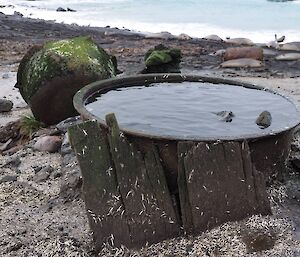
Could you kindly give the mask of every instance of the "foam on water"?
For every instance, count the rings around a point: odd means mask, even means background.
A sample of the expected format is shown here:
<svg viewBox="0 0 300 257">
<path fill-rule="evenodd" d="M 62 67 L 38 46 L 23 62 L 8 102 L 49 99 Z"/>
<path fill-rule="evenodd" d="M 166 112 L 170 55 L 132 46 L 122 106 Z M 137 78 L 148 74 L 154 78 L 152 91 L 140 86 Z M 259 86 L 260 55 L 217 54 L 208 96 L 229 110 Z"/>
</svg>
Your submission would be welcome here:
<svg viewBox="0 0 300 257">
<path fill-rule="evenodd" d="M 114 112 L 121 126 L 127 129 L 131 129 L 149 134 L 164 136 L 170 136 L 187 139 L 208 138 L 246 137 L 250 135 L 261 135 L 285 130 L 286 127 L 295 126 L 299 119 L 299 113 L 293 103 L 280 95 L 260 90 L 250 89 L 239 86 L 233 86 L 222 84 L 215 85 L 215 84 L 195 82 L 185 82 L 181 83 L 159 83 L 148 86 L 140 86 L 130 87 L 113 90 L 96 97 L 97 100 L 86 105 L 87 109 L 96 116 L 104 120 L 106 114 Z M 264 110 L 268 110 L 272 116 L 272 121 L 271 126 L 265 129 L 261 129 L 256 123 L 257 118 Z M 226 122 L 216 114 L 223 111 L 232 111 L 234 115 L 231 122 Z"/>
<path fill-rule="evenodd" d="M 80 25 L 103 26 L 109 25 L 113 27 L 126 28 L 138 31 L 147 32 L 153 32 L 168 31 L 176 35 L 184 33 L 194 37 L 203 37 L 210 34 L 217 34 L 223 38 L 228 37 L 246 37 L 251 39 L 256 42 L 266 42 L 274 40 L 274 34 L 285 35 L 288 41 L 300 41 L 300 8 L 299 1 L 279 2 L 270 2 L 266 0 L 246 0 L 242 1 L 232 0 L 204 0 L 200 1 L 192 0 L 119 0 L 66 0 L 62 2 L 57 0 L 26 1 L 22 0 L 9 1 L 5 0 L 0 0 L 0 5 L 7 5 L 0 10 L 7 14 L 11 14 L 15 11 L 19 11 L 27 17 L 48 19 L 70 24 L 75 23 Z M 76 9 L 78 12 L 70 12 L 60 13 L 55 11 L 59 7 Z"/>
</svg>

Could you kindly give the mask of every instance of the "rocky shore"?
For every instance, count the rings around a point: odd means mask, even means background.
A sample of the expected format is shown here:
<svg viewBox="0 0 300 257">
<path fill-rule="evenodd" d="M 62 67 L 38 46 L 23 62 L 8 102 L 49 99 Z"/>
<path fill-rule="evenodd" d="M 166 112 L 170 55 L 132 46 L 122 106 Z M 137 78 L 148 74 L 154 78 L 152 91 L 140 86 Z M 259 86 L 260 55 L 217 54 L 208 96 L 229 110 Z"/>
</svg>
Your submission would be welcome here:
<svg viewBox="0 0 300 257">
<path fill-rule="evenodd" d="M 144 35 L 114 28 L 96 28 L 59 24 L 48 21 L 27 19 L 18 15 L 8 16 L 0 13 L 0 98 L 8 99 L 14 104 L 11 112 L 0 113 L 0 137 L 1 141 L 0 170 L 0 256 L 95 256 L 83 200 L 80 197 L 81 177 L 75 156 L 69 145 L 66 131 L 67 127 L 80 121 L 79 117 L 69 119 L 56 125 L 41 129 L 34 133 L 31 139 L 16 145 L 9 150 L 5 144 L 19 132 L 19 116 L 30 113 L 29 109 L 14 86 L 19 62 L 31 46 L 45 43 L 46 41 L 81 36 L 89 36 L 104 49 L 117 57 L 118 67 L 122 72 L 119 76 L 136 74 L 144 70 L 144 54 L 151 48 L 162 43 L 167 46 L 181 49 L 182 55 L 181 72 L 185 73 L 223 77 L 232 77 L 237 80 L 246 81 L 277 90 L 300 102 L 300 60 L 282 61 L 275 57 L 288 53 L 297 54 L 295 50 L 284 51 L 276 47 L 263 46 L 263 66 L 258 68 L 221 68 L 220 64 L 224 61 L 222 51 L 237 44 L 232 41 L 227 42 L 210 37 L 210 39 L 194 39 L 184 35 L 178 37 L 165 33 Z M 299 180 L 300 156 L 299 133 L 296 133 L 289 165 L 289 172 L 283 182 L 276 181 L 269 189 L 273 215 L 265 217 L 255 216 L 239 222 L 228 223 L 193 238 L 181 238 L 170 240 L 135 251 L 130 251 L 124 248 L 115 249 L 108 246 L 103 249 L 99 256 L 300 256 L 300 205 Z"/>
</svg>

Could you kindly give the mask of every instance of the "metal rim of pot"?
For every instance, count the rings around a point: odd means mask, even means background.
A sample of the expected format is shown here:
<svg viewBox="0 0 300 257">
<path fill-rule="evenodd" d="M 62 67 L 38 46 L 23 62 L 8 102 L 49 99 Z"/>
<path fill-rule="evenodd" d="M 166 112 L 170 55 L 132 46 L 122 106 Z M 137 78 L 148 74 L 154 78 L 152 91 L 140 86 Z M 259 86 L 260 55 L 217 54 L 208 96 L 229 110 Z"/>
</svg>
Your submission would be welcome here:
<svg viewBox="0 0 300 257">
<path fill-rule="evenodd" d="M 287 97 L 273 90 L 252 84 L 238 81 L 214 77 L 210 77 L 194 75 L 172 74 L 144 74 L 141 75 L 118 77 L 108 79 L 94 82 L 85 86 L 76 93 L 73 99 L 73 105 L 78 112 L 84 119 L 95 120 L 100 123 L 103 127 L 107 128 L 106 121 L 89 112 L 85 106 L 87 100 L 92 96 L 96 94 L 108 92 L 108 91 L 119 88 L 145 85 L 153 83 L 178 83 L 187 81 L 188 82 L 206 82 L 214 84 L 226 84 L 234 86 L 240 86 L 251 89 L 261 90 L 282 96 L 285 99 L 293 103 L 299 113 L 299 109 L 296 103 Z M 248 139 L 256 140 L 262 138 L 270 137 L 278 135 L 294 128 L 300 124 L 300 114 L 299 116 L 299 120 L 293 124 L 287 127 L 269 132 L 245 135 L 239 137 L 225 136 L 220 136 L 220 138 L 201 137 L 191 138 L 187 138 L 175 136 L 161 136 L 149 133 L 144 133 L 140 131 L 127 128 L 120 126 L 120 130 L 126 134 L 131 136 L 166 141 L 211 141 L 231 141 L 233 140 L 238 141 Z"/>
</svg>

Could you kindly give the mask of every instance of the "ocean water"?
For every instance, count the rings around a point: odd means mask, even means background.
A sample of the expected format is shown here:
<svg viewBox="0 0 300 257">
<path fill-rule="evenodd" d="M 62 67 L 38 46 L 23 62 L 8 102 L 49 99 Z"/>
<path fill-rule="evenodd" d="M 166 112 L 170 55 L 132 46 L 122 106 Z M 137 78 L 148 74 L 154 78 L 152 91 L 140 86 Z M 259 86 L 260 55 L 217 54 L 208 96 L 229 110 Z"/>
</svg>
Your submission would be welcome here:
<svg viewBox="0 0 300 257">
<path fill-rule="evenodd" d="M 246 37 L 251 39 L 256 42 L 268 42 L 274 39 L 274 34 L 282 35 L 286 36 L 287 41 L 300 41 L 300 0 L 284 2 L 273 2 L 266 0 L 163 0 L 46 0 L 26 1 L 22 0 L 0 0 L 0 5 L 12 5 L 1 9 L 0 11 L 10 15 L 15 11 L 21 12 L 25 17 L 39 18 L 72 24 L 96 26 L 108 26 L 129 29 L 144 32 L 155 32 L 168 31 L 176 35 L 184 33 L 194 37 L 202 37 L 212 34 L 216 34 L 223 38 L 230 37 Z M 58 7 L 75 9 L 78 12 L 55 12 Z"/>
</svg>

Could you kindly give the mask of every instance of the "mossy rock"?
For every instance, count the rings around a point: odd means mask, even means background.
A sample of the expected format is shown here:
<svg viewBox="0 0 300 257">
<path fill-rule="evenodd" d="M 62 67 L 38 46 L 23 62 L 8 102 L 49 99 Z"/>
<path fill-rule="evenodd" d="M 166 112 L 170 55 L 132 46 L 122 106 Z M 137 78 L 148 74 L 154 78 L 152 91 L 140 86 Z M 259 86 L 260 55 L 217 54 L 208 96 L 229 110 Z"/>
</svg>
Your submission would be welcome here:
<svg viewBox="0 0 300 257">
<path fill-rule="evenodd" d="M 102 48 L 98 46 L 88 37 L 77 37 L 77 38 L 62 40 L 53 42 L 49 42 L 42 46 L 36 46 L 28 51 L 28 53 L 23 57 L 18 70 L 16 87 L 18 87 L 23 98 L 30 106 L 35 117 L 39 120 L 49 125 L 57 123 L 66 118 L 76 114 L 72 101 L 74 94 L 81 88 L 94 81 L 115 77 L 117 70 L 116 58 L 107 54 Z"/>
<path fill-rule="evenodd" d="M 169 48 L 161 44 L 160 44 L 151 49 L 146 53 L 144 58 L 145 62 L 146 70 L 145 68 L 145 73 L 154 72 L 160 72 L 158 73 L 167 72 L 175 73 L 180 72 L 180 70 L 179 65 L 181 61 L 181 50 L 176 48 Z"/>
</svg>

